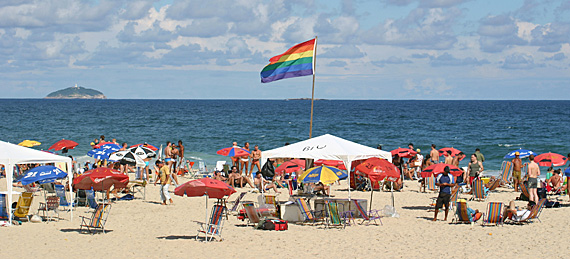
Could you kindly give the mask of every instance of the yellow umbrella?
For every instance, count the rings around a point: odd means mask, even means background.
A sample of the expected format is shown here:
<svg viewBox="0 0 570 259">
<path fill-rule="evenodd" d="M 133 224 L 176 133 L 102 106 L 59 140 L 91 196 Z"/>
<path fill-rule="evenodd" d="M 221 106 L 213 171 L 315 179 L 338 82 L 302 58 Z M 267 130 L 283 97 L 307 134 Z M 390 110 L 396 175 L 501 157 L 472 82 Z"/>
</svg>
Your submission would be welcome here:
<svg viewBox="0 0 570 259">
<path fill-rule="evenodd" d="M 337 168 L 321 165 L 323 166 L 314 167 L 307 170 L 299 176 L 298 180 L 304 183 L 316 183 L 321 182 L 324 184 L 330 184 L 341 179 L 347 178 L 347 174 L 343 171 Z"/>
<path fill-rule="evenodd" d="M 26 147 L 31 147 L 41 145 L 41 143 L 37 141 L 31 140 L 25 140 L 21 142 L 18 145 Z"/>
</svg>

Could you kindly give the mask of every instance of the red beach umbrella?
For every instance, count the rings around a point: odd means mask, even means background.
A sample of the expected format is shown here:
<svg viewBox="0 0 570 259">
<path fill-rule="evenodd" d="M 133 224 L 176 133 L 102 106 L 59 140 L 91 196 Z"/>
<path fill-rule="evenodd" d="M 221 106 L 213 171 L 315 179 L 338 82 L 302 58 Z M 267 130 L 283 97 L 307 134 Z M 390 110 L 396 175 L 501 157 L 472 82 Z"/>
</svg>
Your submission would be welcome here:
<svg viewBox="0 0 570 259">
<path fill-rule="evenodd" d="M 568 159 L 564 156 L 556 153 L 554 153 L 548 152 L 550 153 L 545 153 L 538 155 L 534 158 L 534 161 L 538 163 L 541 166 L 562 166 L 566 164 L 567 160 Z"/>
<path fill-rule="evenodd" d="M 73 180 L 74 188 L 79 189 L 83 189 L 88 190 L 92 188 L 97 191 L 108 190 L 111 186 L 115 186 L 115 188 L 125 188 L 129 181 L 128 175 L 123 174 L 116 170 L 104 167 L 100 167 L 95 169 L 89 170 Z"/>
<path fill-rule="evenodd" d="M 138 144 L 130 146 L 130 148 L 141 146 L 151 149 L 153 151 L 158 151 L 158 148 L 152 145 L 144 143 L 140 143 L 142 144 Z"/>
<path fill-rule="evenodd" d="M 59 151 L 63 149 L 64 148 L 68 149 L 72 149 L 76 147 L 78 144 L 77 142 L 70 140 L 63 139 L 55 143 L 50 147 L 49 146 L 48 150 L 52 150 Z"/>
<path fill-rule="evenodd" d="M 216 154 L 224 156 L 228 156 L 232 157 L 237 156 L 242 156 L 249 155 L 250 153 L 250 151 L 248 151 L 242 148 L 234 147 L 227 147 L 229 148 L 224 148 L 217 151 Z"/>
<path fill-rule="evenodd" d="M 392 156 L 399 155 L 399 157 L 406 158 L 410 158 L 417 154 L 417 152 L 411 149 L 407 148 L 398 148 L 391 151 Z"/>
<path fill-rule="evenodd" d="M 447 151 L 451 151 L 451 156 L 454 157 L 458 155 L 458 154 L 463 152 L 455 148 L 451 147 L 446 147 L 438 150 L 441 156 L 442 155 L 447 155 Z M 464 157 L 461 159 L 462 160 Z"/>
<path fill-rule="evenodd" d="M 377 158 L 375 157 L 368 159 L 362 163 L 357 166 L 355 169 L 365 174 L 373 181 L 381 181 L 385 179 L 389 181 L 395 182 L 401 177 L 399 170 L 395 165 L 384 159 Z"/>
<path fill-rule="evenodd" d="M 300 159 L 292 159 L 283 163 L 275 169 L 276 174 L 277 173 L 290 173 L 298 171 L 299 169 L 304 170 L 305 168 L 305 161 Z"/>
<path fill-rule="evenodd" d="M 442 173 L 443 173 L 445 167 L 448 166 L 450 170 L 450 174 L 454 176 L 460 176 L 463 172 L 457 167 L 456 166 L 442 163 L 438 163 L 430 166 L 426 168 L 421 172 L 421 176 L 424 177 L 428 177 Z"/>
<path fill-rule="evenodd" d="M 209 198 L 213 198 L 222 199 L 225 195 L 229 196 L 236 192 L 234 188 L 224 182 L 215 179 L 207 178 L 202 178 L 200 179 L 192 180 L 181 185 L 176 188 L 174 192 L 177 195 L 182 196 L 186 195 L 188 197 L 208 196 Z"/>
</svg>

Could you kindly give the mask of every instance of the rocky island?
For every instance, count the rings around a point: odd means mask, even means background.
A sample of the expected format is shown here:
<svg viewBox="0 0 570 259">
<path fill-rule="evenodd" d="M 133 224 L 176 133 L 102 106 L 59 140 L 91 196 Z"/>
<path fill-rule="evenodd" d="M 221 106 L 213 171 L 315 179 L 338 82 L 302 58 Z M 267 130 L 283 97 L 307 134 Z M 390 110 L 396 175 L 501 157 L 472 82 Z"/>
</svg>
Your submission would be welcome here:
<svg viewBox="0 0 570 259">
<path fill-rule="evenodd" d="M 47 95 L 44 99 L 106 99 L 105 95 L 99 91 L 92 89 L 82 87 L 75 85 L 75 86 L 53 92 Z"/>
</svg>

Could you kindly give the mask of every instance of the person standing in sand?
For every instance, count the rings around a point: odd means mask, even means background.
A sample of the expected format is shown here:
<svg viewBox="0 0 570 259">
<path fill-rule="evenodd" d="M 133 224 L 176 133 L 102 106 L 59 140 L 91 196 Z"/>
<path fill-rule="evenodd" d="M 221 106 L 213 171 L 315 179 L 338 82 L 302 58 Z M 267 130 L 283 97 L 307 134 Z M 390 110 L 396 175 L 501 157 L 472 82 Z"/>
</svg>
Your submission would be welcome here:
<svg viewBox="0 0 570 259">
<path fill-rule="evenodd" d="M 436 148 L 436 145 L 434 144 L 432 144 L 430 153 L 431 161 L 435 164 L 439 163 L 439 152 Z"/>
<path fill-rule="evenodd" d="M 250 175 L 253 171 L 254 166 L 257 166 L 258 172 L 261 171 L 260 167 L 261 149 L 260 151 L 258 145 L 256 145 L 255 144 L 254 149 L 251 153 L 251 158 L 252 158 L 251 162 Z"/>
<path fill-rule="evenodd" d="M 173 202 L 169 194 L 169 186 L 171 182 L 170 175 L 170 171 L 169 167 L 159 160 L 158 159 L 155 163 L 156 165 L 159 169 L 159 174 L 158 181 L 155 181 L 154 185 L 156 186 L 157 182 L 160 182 L 161 186 L 160 187 L 160 194 L 162 202 L 162 205 L 167 205 L 166 202 L 168 199 L 171 205 Z"/>
<path fill-rule="evenodd" d="M 440 209 L 445 205 L 445 216 L 444 221 L 447 221 L 448 211 L 449 213 L 449 208 L 448 208 L 451 196 L 451 188 L 455 185 L 451 183 L 451 179 L 449 175 L 450 170 L 448 166 L 446 166 L 443 173 L 439 176 L 435 184 L 440 187 L 440 191 L 437 198 L 435 211 L 433 221 L 437 221 L 437 216 Z"/>
<path fill-rule="evenodd" d="M 250 154 L 245 155 L 240 157 L 240 171 L 245 172 L 245 176 L 249 178 L 250 178 L 251 171 L 248 171 L 249 162 L 249 158 L 251 154 L 251 151 Z M 243 149 L 250 151 L 249 144 L 250 143 L 246 142 L 245 141 Z"/>
<path fill-rule="evenodd" d="M 529 158 L 530 162 L 528 166 L 528 182 L 529 200 L 538 203 L 537 186 L 538 188 L 538 177 L 540 174 L 540 170 L 538 165 L 534 160 L 534 155 L 530 155 Z"/>
<path fill-rule="evenodd" d="M 475 154 L 472 154 L 471 157 L 471 161 L 468 165 L 466 174 L 470 177 L 469 178 L 468 183 L 470 187 L 472 183 L 475 178 L 479 176 L 482 171 L 484 170 L 483 166 L 481 162 L 477 160 L 477 158 Z"/>
<path fill-rule="evenodd" d="M 177 173 L 181 168 L 183 171 L 185 163 L 184 158 L 185 146 L 184 148 L 182 140 L 179 140 L 178 143 L 178 149 L 179 149 L 178 153 L 179 159 L 178 166 L 179 170 L 178 168 Z"/>
<path fill-rule="evenodd" d="M 515 158 L 512 159 L 513 171 L 512 173 L 514 185 L 514 191 L 516 192 L 520 191 L 518 189 L 519 185 L 521 182 L 521 177 L 522 161 L 520 157 L 519 158 L 520 153 L 518 152 L 519 151 L 515 152 Z"/>
<path fill-rule="evenodd" d="M 239 166 L 239 157 L 235 156 L 233 156 L 229 158 L 232 160 L 232 166 L 240 167 Z M 233 148 L 239 148 L 239 146 L 237 146 L 237 142 L 233 142 L 232 145 Z"/>
</svg>

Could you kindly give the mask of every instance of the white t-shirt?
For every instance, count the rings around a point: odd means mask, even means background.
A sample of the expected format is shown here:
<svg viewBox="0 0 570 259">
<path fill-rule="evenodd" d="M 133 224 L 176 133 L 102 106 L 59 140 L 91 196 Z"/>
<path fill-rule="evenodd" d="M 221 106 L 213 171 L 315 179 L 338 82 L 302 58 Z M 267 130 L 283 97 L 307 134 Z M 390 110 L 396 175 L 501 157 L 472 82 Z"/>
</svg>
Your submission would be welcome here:
<svg viewBox="0 0 570 259">
<path fill-rule="evenodd" d="M 513 215 L 513 219 L 517 221 L 523 221 L 527 219 L 530 215 L 530 210 L 525 209 L 523 210 L 517 211 L 516 215 Z"/>
</svg>

